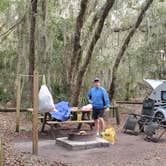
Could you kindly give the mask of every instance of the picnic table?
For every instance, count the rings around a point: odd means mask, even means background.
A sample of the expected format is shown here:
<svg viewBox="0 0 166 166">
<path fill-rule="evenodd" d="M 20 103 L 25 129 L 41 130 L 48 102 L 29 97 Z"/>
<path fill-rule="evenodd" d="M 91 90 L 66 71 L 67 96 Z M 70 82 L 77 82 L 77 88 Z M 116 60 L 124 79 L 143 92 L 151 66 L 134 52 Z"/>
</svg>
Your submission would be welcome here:
<svg viewBox="0 0 166 166">
<path fill-rule="evenodd" d="M 55 118 L 54 120 L 49 113 L 45 113 L 42 121 L 42 127 L 41 131 L 44 132 L 45 126 L 46 125 L 48 125 L 52 127 L 54 126 L 55 128 L 59 123 L 59 125 L 62 124 L 78 124 L 77 129 L 81 129 L 82 125 L 83 124 L 87 124 L 89 125 L 91 130 L 93 129 L 94 124 L 94 120 L 92 118 L 92 110 L 86 110 L 78 109 L 74 109 L 76 110 L 71 110 L 71 118 L 70 116 L 69 120 L 63 122 L 59 121 L 58 122 Z M 120 120 L 119 115 L 118 106 L 114 106 L 114 105 L 110 107 L 110 109 L 109 116 L 117 118 L 116 119 L 116 121 L 118 125 L 120 124 Z M 82 120 L 78 120 L 78 118 L 77 118 L 79 113 L 81 113 L 82 114 L 81 119 Z"/>
<path fill-rule="evenodd" d="M 90 128 L 93 129 L 94 121 L 91 117 L 92 117 L 92 110 L 88 110 L 74 109 L 76 110 L 71 110 L 71 115 L 69 119 L 69 120 L 63 122 L 61 121 L 55 120 L 57 119 L 52 118 L 49 112 L 44 114 L 44 117 L 42 123 L 42 127 L 41 131 L 44 132 L 45 126 L 46 125 L 50 125 L 51 127 L 54 126 L 56 127 L 57 124 L 78 124 L 77 130 L 78 129 L 80 129 L 82 125 L 82 124 L 87 123 L 85 124 L 89 124 Z M 81 117 L 81 121 L 80 119 L 79 121 L 77 117 L 79 113 L 82 113 Z"/>
</svg>

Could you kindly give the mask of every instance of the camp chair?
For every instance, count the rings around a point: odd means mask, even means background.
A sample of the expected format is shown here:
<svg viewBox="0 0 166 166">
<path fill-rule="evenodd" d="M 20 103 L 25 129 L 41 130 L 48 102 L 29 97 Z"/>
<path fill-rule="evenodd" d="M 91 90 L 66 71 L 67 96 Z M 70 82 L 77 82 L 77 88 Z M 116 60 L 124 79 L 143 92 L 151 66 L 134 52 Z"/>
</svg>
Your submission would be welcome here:
<svg viewBox="0 0 166 166">
<path fill-rule="evenodd" d="M 154 101 L 152 99 L 148 99 L 143 101 L 143 106 L 142 110 L 141 115 L 133 113 L 131 114 L 129 114 L 129 116 L 123 128 L 124 133 L 129 133 L 134 134 L 136 135 L 140 133 L 138 132 L 144 132 L 144 128 L 149 122 L 154 121 L 155 121 L 155 118 L 153 117 L 154 111 Z M 137 127 L 138 125 L 138 129 L 136 129 Z"/>
<path fill-rule="evenodd" d="M 145 129 L 145 139 L 146 141 L 159 142 L 159 141 L 161 138 L 166 132 L 166 120 L 162 120 L 162 121 L 159 122 L 161 123 L 157 123 L 158 121 L 149 123 Z"/>
</svg>

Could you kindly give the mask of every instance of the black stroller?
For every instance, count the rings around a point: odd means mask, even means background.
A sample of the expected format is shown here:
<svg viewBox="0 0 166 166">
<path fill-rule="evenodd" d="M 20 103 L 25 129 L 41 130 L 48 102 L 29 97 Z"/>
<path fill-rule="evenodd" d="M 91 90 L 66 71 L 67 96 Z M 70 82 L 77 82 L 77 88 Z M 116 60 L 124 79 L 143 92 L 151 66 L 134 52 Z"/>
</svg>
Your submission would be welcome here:
<svg viewBox="0 0 166 166">
<path fill-rule="evenodd" d="M 166 120 L 159 120 L 159 119 L 156 121 L 151 121 L 147 126 L 145 129 L 145 139 L 146 141 L 159 142 L 159 141 L 161 138 L 166 132 Z"/>
<path fill-rule="evenodd" d="M 123 132 L 126 133 L 130 134 L 137 135 L 142 132 L 145 134 L 145 140 L 151 141 L 158 142 L 162 136 L 163 136 L 166 131 L 166 121 L 164 121 L 160 119 L 153 116 L 154 114 L 154 100 L 150 99 L 148 99 L 143 101 L 143 106 L 142 111 L 140 115 L 138 114 L 133 113 L 129 115 L 128 119 L 127 119 L 125 124 L 123 128 Z M 158 136 L 156 137 L 153 136 L 157 134 L 158 129 L 162 130 Z"/>
<path fill-rule="evenodd" d="M 145 125 L 146 125 L 153 120 L 154 120 L 153 114 L 154 112 L 154 101 L 150 99 L 148 99 L 143 101 L 143 106 L 142 111 L 140 115 L 138 114 L 133 113 L 129 115 L 129 116 L 123 128 L 124 133 L 128 133 L 136 135 L 140 133 L 140 132 L 144 132 Z"/>
</svg>

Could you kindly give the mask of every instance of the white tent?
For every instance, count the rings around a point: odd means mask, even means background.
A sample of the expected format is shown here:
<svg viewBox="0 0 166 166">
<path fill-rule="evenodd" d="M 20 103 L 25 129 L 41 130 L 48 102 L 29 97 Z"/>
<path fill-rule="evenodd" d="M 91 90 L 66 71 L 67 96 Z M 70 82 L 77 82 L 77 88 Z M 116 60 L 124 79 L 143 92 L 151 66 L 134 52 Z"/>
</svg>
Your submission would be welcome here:
<svg viewBox="0 0 166 166">
<path fill-rule="evenodd" d="M 149 98 L 154 100 L 155 103 L 154 104 L 155 114 L 154 112 L 154 117 L 156 117 L 156 116 L 161 118 L 162 115 L 166 121 L 166 80 L 156 80 L 148 79 L 144 79 L 144 81 L 146 81 L 152 88 L 153 89 L 149 97 Z"/>
<path fill-rule="evenodd" d="M 149 98 L 154 100 L 155 102 L 155 106 L 159 106 L 166 105 L 166 80 L 156 80 L 148 79 L 144 79 L 144 81 L 146 81 L 153 89 L 149 97 Z"/>
<path fill-rule="evenodd" d="M 166 80 L 158 80 L 148 79 L 144 79 L 144 81 L 145 81 L 154 89 L 155 89 L 160 85 L 165 82 L 166 82 Z"/>
</svg>

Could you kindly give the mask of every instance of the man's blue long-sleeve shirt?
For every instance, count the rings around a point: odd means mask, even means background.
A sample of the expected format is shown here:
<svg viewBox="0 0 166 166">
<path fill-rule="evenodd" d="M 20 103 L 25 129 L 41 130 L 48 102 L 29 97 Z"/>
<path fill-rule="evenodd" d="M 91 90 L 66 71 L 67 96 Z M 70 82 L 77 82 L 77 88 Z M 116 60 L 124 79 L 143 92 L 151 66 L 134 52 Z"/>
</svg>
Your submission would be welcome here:
<svg viewBox="0 0 166 166">
<path fill-rule="evenodd" d="M 108 95 L 106 91 L 103 87 L 98 87 L 100 88 L 93 87 L 89 92 L 87 96 L 88 98 L 88 99 L 93 106 L 94 109 L 103 109 L 104 107 L 109 108 L 110 106 L 110 101 Z"/>
</svg>

